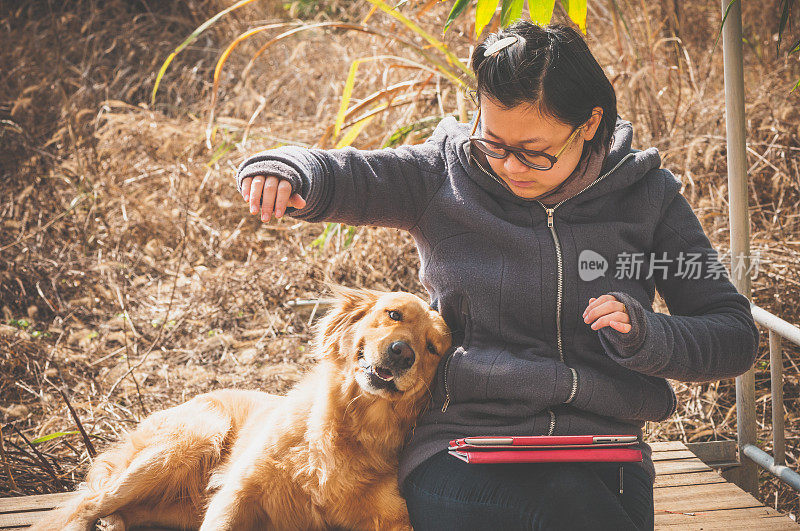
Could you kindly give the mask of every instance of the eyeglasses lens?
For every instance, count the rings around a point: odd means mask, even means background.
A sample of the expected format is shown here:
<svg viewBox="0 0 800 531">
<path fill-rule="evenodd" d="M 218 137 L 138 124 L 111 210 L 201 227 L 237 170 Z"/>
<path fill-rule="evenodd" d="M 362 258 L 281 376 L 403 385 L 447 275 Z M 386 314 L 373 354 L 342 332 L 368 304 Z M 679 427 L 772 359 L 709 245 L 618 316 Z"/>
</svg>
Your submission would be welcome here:
<svg viewBox="0 0 800 531">
<path fill-rule="evenodd" d="M 533 155 L 525 153 L 514 152 L 514 155 L 522 162 L 531 168 L 543 170 L 549 169 L 552 165 L 551 161 L 546 157 L 539 155 Z M 504 158 L 508 155 L 508 151 L 502 147 L 476 139 L 472 140 L 476 147 L 488 156 L 495 158 Z"/>
</svg>

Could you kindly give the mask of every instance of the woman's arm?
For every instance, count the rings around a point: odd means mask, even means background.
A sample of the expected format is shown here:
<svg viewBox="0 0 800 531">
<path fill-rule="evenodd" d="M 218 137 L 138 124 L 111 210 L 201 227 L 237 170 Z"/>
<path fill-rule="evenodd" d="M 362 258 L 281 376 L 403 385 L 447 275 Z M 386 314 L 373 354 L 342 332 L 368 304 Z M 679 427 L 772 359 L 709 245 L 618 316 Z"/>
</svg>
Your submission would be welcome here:
<svg viewBox="0 0 800 531">
<path fill-rule="evenodd" d="M 739 293 L 728 278 L 698 220 L 687 201 L 679 192 L 671 196 L 655 232 L 653 256 L 667 266 L 665 274 L 659 271 L 654 274 L 656 286 L 667 305 L 670 315 L 650 311 L 634 298 L 623 292 L 609 293 L 626 306 L 631 322 L 631 330 L 625 334 L 606 325 L 598 330 L 600 340 L 607 354 L 621 365 L 644 374 L 689 382 L 713 381 L 740 375 L 751 368 L 757 354 L 759 334 L 751 313 L 748 299 Z M 694 253 L 699 254 L 699 270 L 687 269 L 685 260 Z M 684 260 L 683 271 L 679 270 L 681 256 Z"/>
<path fill-rule="evenodd" d="M 303 208 L 288 207 L 285 214 L 311 222 L 326 221 L 343 222 L 350 225 L 378 225 L 409 230 L 418 222 L 434 195 L 446 178 L 446 170 L 439 144 L 430 140 L 422 144 L 375 150 L 357 150 L 351 147 L 327 150 L 285 146 L 257 153 L 244 161 L 237 171 L 237 187 L 241 193 L 243 180 L 259 175 L 274 175 L 292 184 L 292 194 L 297 193 L 307 202 Z"/>
</svg>

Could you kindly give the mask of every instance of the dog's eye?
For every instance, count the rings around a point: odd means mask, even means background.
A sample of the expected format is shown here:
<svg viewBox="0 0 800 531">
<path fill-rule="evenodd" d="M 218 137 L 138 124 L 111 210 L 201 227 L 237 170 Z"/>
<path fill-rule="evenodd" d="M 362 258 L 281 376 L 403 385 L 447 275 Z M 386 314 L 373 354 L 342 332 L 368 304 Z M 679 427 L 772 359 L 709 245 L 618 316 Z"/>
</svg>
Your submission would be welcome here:
<svg viewBox="0 0 800 531">
<path fill-rule="evenodd" d="M 430 342 L 428 342 L 426 346 L 427 350 L 433 354 L 437 356 L 439 355 L 434 345 Z"/>
<path fill-rule="evenodd" d="M 389 310 L 388 313 L 390 319 L 397 321 L 402 321 L 402 316 L 399 311 L 393 310 Z"/>
</svg>

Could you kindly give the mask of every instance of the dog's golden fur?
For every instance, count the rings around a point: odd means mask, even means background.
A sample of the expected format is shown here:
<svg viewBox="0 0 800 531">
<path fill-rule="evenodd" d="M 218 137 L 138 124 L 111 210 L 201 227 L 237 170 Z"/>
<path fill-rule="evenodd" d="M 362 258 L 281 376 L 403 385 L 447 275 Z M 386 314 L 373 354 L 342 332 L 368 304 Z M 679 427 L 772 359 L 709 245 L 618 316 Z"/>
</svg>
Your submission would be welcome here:
<svg viewBox="0 0 800 531">
<path fill-rule="evenodd" d="M 253 391 L 222 390 L 200 395 L 183 404 L 151 415 L 123 440 L 96 458 L 74 500 L 33 527 L 39 530 L 90 530 L 101 517 L 113 530 L 138 525 L 156 525 L 206 531 L 254 529 L 320 529 L 338 527 L 353 529 L 410 529 L 407 510 L 397 484 L 397 456 L 430 396 L 429 389 L 441 355 L 450 347 L 450 335 L 444 320 L 419 297 L 406 293 L 351 289 L 332 285 L 337 302 L 316 327 L 314 350 L 319 362 L 285 397 Z"/>
</svg>

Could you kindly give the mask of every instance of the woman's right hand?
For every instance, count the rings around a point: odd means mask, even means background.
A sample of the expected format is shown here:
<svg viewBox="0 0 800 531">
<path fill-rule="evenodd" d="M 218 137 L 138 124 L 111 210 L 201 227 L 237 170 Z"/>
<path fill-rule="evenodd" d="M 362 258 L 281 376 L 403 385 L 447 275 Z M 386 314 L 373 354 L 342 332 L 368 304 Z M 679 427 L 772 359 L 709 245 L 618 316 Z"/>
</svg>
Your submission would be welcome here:
<svg viewBox="0 0 800 531">
<path fill-rule="evenodd" d="M 306 201 L 297 193 L 292 194 L 291 182 L 272 175 L 265 176 L 257 175 L 242 180 L 242 193 L 243 199 L 250 204 L 250 213 L 254 215 L 260 212 L 262 222 L 269 222 L 274 212 L 276 218 L 281 218 L 287 206 L 302 208 L 306 205 Z"/>
</svg>

